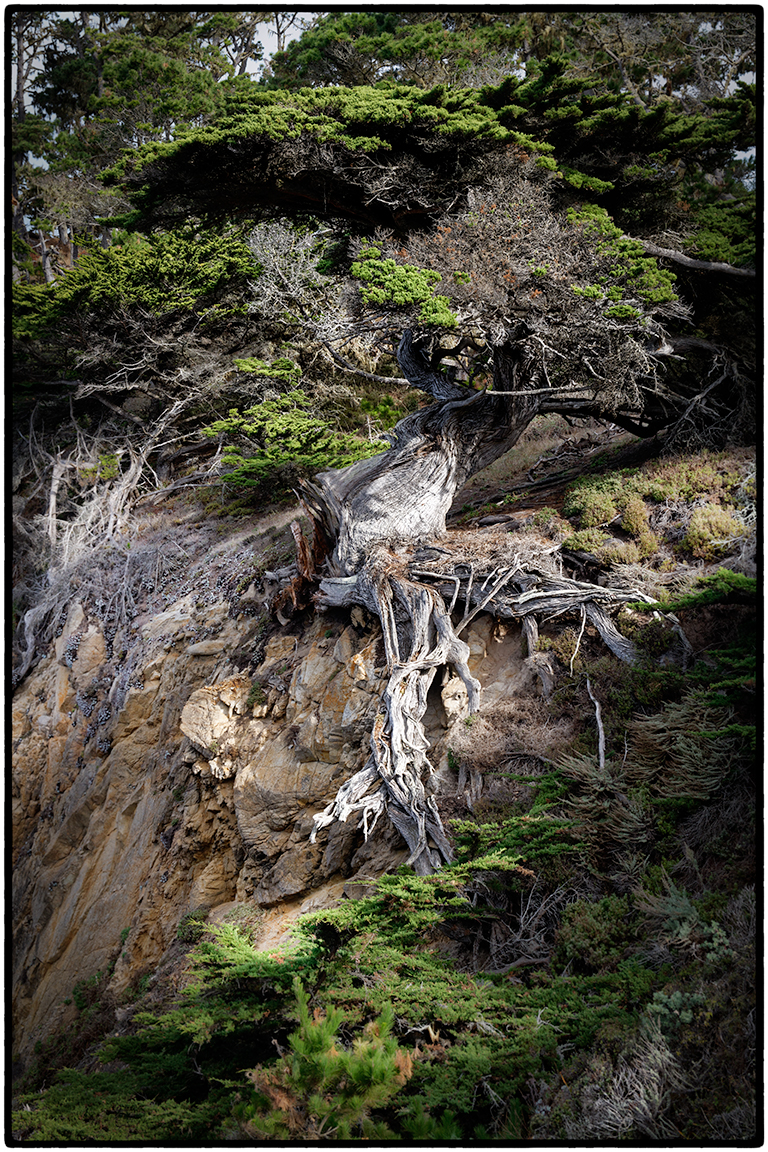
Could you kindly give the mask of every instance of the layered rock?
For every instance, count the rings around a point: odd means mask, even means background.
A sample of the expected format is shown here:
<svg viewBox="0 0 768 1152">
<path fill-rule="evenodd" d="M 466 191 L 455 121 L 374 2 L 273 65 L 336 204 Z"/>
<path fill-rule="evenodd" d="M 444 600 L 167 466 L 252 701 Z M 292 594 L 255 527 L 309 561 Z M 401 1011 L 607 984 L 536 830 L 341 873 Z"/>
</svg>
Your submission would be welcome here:
<svg viewBox="0 0 768 1152">
<path fill-rule="evenodd" d="M 14 1016 L 17 1054 L 24 1060 L 36 1042 L 75 1012 L 67 1003 L 77 982 L 107 971 L 115 996 L 156 966 L 175 938 L 180 919 L 199 907 L 217 913 L 245 901 L 267 908 L 263 937 L 274 947 L 301 913 L 363 892 L 370 881 L 405 858 L 407 851 L 392 828 L 380 828 L 368 843 L 357 826 L 335 823 L 310 844 L 313 817 L 367 758 L 370 731 L 384 679 L 380 636 L 376 622 L 317 619 L 300 635 L 278 632 L 269 639 L 255 669 L 238 669 L 229 654 L 256 649 L 258 622 L 247 617 L 230 618 L 226 601 L 206 605 L 203 620 L 192 596 L 143 622 L 139 641 L 120 669 L 108 656 L 109 641 L 75 602 L 53 649 L 18 690 L 13 710 L 14 934 Z M 519 633 L 492 637 L 492 622 L 480 619 L 469 636 L 473 672 L 484 684 L 489 704 L 513 690 L 530 691 L 533 674 L 522 659 Z M 466 700 L 462 683 L 446 675 L 427 716 L 432 760 L 447 789 L 457 791 L 445 751 L 450 725 L 461 723 Z"/>
</svg>

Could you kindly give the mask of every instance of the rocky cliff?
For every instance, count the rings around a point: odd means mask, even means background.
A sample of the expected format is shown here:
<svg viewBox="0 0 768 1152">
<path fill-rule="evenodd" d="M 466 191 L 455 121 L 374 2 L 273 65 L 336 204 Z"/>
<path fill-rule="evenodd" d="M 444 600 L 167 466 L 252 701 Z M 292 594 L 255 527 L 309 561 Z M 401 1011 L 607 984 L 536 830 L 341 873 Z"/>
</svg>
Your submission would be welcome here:
<svg viewBox="0 0 768 1152">
<path fill-rule="evenodd" d="M 72 988 L 105 973 L 116 1002 L 140 977 L 150 977 L 174 942 L 182 919 L 202 908 L 215 920 L 242 903 L 261 910 L 263 947 L 284 939 L 296 915 L 363 892 L 370 880 L 405 859 L 407 851 L 392 827 L 377 827 L 368 840 L 355 821 L 333 824 L 310 842 L 313 820 L 368 755 L 369 737 L 382 686 L 383 650 L 378 623 L 361 609 L 320 615 L 282 629 L 262 609 L 272 572 L 248 579 L 254 555 L 242 529 L 224 542 L 210 533 L 195 546 L 182 583 L 143 605 L 123 631 L 108 627 L 90 595 L 72 594 L 52 645 L 19 687 L 13 705 L 14 1019 L 16 1054 L 24 1063 L 38 1041 L 73 1019 Z M 484 685 L 485 706 L 512 694 L 522 699 L 540 694 L 534 672 L 522 658 L 519 631 L 494 629 L 492 620 L 480 617 L 469 636 L 472 671 Z M 470 797 L 474 781 L 459 780 L 448 763 L 447 736 L 464 721 L 465 688 L 454 678 L 433 688 L 427 725 L 439 802 L 455 805 L 458 785 Z M 210 577 L 225 561 L 230 566 L 229 595 Z"/>
</svg>

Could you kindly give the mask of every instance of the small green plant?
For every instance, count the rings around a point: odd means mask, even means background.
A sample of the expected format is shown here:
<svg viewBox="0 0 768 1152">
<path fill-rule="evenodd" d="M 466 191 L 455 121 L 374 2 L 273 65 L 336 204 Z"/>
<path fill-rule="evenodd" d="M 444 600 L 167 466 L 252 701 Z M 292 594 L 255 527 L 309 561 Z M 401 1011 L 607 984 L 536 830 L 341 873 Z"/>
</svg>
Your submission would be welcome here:
<svg viewBox="0 0 768 1152">
<path fill-rule="evenodd" d="M 124 945 L 131 931 L 130 927 L 122 929 L 120 936 L 120 943 L 121 947 Z"/>
<path fill-rule="evenodd" d="M 267 698 L 260 680 L 254 680 L 251 685 L 246 701 L 246 710 L 250 710 L 257 705 L 262 705 L 266 703 Z"/>
<path fill-rule="evenodd" d="M 609 538 L 605 533 L 595 528 L 591 528 L 575 532 L 564 541 L 563 548 L 569 551 L 578 551 L 590 553 L 597 553 L 605 545 Z"/>
<path fill-rule="evenodd" d="M 176 935 L 177 939 L 184 943 L 197 943 L 205 933 L 205 925 L 208 915 L 208 908 L 199 908 L 183 916 L 179 923 Z"/>
<path fill-rule="evenodd" d="M 671 992 L 660 991 L 654 992 L 652 1002 L 647 1006 L 645 1014 L 648 1020 L 657 1022 L 663 1034 L 667 1037 L 673 1036 L 679 1029 L 681 1025 L 692 1023 L 696 1009 L 704 1006 L 707 998 L 701 993 L 688 993 L 677 989 Z"/>
<path fill-rule="evenodd" d="M 600 561 L 607 564 L 634 564 L 639 562 L 642 556 L 640 548 L 634 541 L 619 541 L 611 540 L 598 550 L 597 556 Z"/>
<path fill-rule="evenodd" d="M 727 509 L 711 503 L 694 509 L 688 529 L 682 543 L 683 548 L 690 551 L 695 557 L 707 560 L 711 560 L 727 551 L 740 538 L 746 535 L 747 528 Z"/>
<path fill-rule="evenodd" d="M 255 1099 L 237 1108 L 236 1113 L 243 1134 L 250 1139 L 311 1140 L 390 1139 L 395 1134 L 384 1121 L 371 1119 L 371 1112 L 386 1105 L 412 1075 L 411 1056 L 398 1045 L 392 1034 L 394 1015 L 391 1008 L 365 1027 L 349 1048 L 337 1038 L 344 1014 L 332 1007 L 325 1014 L 318 1008 L 310 1015 L 308 996 L 297 976 L 292 984 L 300 1026 L 287 1038 L 291 1054 L 283 1056 L 277 1064 L 259 1066 L 248 1073 L 255 1089 Z"/>
<path fill-rule="evenodd" d="M 103 972 L 99 971 L 94 974 L 77 982 L 74 987 L 72 993 L 72 998 L 79 1011 L 83 1013 L 93 1007 L 98 989 L 104 977 Z"/>
<path fill-rule="evenodd" d="M 277 358 L 270 364 L 256 357 L 249 358 L 235 358 L 234 363 L 237 369 L 242 372 L 251 373 L 266 379 L 271 379 L 283 384 L 290 388 L 296 388 L 301 378 L 301 368 L 286 357 Z"/>
</svg>

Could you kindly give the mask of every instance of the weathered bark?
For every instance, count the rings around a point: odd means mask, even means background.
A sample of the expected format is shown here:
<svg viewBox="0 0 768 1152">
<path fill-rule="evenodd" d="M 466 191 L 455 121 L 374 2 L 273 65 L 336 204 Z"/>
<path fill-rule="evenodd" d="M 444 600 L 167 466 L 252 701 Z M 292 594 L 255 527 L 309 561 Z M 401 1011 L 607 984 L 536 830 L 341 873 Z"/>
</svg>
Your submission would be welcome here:
<svg viewBox="0 0 768 1152">
<path fill-rule="evenodd" d="M 469 647 L 454 631 L 442 597 L 433 589 L 409 580 L 398 557 L 383 546 L 374 549 L 359 576 L 336 582 L 342 593 L 339 602 L 364 604 L 379 615 L 382 625 L 389 678 L 371 735 L 371 755 L 365 766 L 340 791 L 334 802 L 316 819 L 315 831 L 337 819 L 344 820 L 353 811 L 361 811 L 366 835 L 384 809 L 410 848 L 409 862 L 420 875 L 432 871 L 452 855 L 433 796 L 427 790 L 432 768 L 426 754 L 429 746 L 422 726 L 430 686 L 438 669 L 451 664 L 467 688 L 469 712 L 478 710 L 480 686 L 468 669 Z"/>
<path fill-rule="evenodd" d="M 427 541 L 445 533 L 445 518 L 456 492 L 469 476 L 490 464 L 514 444 L 540 407 L 540 395 L 511 397 L 459 387 L 434 370 L 410 331 L 404 332 L 398 351 L 398 361 L 407 380 L 439 401 L 401 420 L 395 429 L 393 446 L 386 452 L 343 469 L 319 474 L 316 485 L 306 487 L 310 501 L 324 509 L 325 518 L 334 525 L 337 541 L 330 568 L 336 576 L 356 572 L 372 547 L 385 540 Z M 494 371 L 501 392 L 507 382 L 535 389 L 539 382 L 535 365 L 515 362 L 508 353 L 498 351 Z"/>
<path fill-rule="evenodd" d="M 564 578 L 552 560 L 540 555 L 543 567 L 525 563 L 504 544 L 495 549 L 491 540 L 482 562 L 463 555 L 457 533 L 448 549 L 431 549 L 425 546 L 446 534 L 445 517 L 459 485 L 509 449 L 542 405 L 541 375 L 525 341 L 494 351 L 494 375 L 500 394 L 462 389 L 437 370 L 409 331 L 404 334 L 397 355 L 404 377 L 438 401 L 398 423 L 390 451 L 342 470 L 322 474 L 304 490 L 306 509 L 316 524 L 316 558 L 329 554 L 315 600 L 319 608 L 364 605 L 381 620 L 389 679 L 373 728 L 370 755 L 364 767 L 343 785 L 334 801 L 316 817 L 313 838 L 323 826 L 359 813 L 366 837 L 385 811 L 410 848 L 409 862 L 419 874 L 431 872 L 452 855 L 430 787 L 432 772 L 423 722 L 429 690 L 437 670 L 450 664 L 466 686 L 468 714 L 480 708 L 480 686 L 468 669 L 469 648 L 459 634 L 481 610 L 524 622 L 532 666 L 541 677 L 546 695 L 551 688 L 552 670 L 536 667 L 537 618 L 577 612 L 584 625 L 588 619 L 613 653 L 631 664 L 636 658 L 635 646 L 618 632 L 606 611 L 612 606 L 646 597 L 636 591 L 616 591 Z M 305 580 L 310 576 L 309 550 L 299 541 L 300 572 Z M 463 615 L 454 625 L 451 615 L 463 604 Z"/>
</svg>

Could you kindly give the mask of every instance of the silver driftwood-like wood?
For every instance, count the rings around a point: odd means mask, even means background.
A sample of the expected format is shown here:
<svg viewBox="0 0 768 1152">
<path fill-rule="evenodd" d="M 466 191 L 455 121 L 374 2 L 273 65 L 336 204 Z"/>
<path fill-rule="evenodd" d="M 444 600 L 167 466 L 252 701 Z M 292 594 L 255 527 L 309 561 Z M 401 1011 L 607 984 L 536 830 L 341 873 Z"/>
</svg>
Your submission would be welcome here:
<svg viewBox="0 0 768 1152">
<path fill-rule="evenodd" d="M 619 632 L 609 614 L 627 602 L 650 599 L 637 590 L 611 589 L 565 577 L 553 554 L 559 550 L 540 541 L 534 546 L 504 533 L 446 532 L 445 517 L 460 484 L 512 446 L 537 410 L 540 380 L 535 363 L 498 356 L 493 366 L 498 395 L 461 388 L 439 372 L 409 331 L 402 338 L 397 357 L 405 377 L 437 401 L 398 423 L 389 451 L 341 470 L 323 473 L 304 489 L 305 505 L 327 557 L 314 600 L 320 610 L 363 605 L 380 619 L 389 677 L 371 733 L 369 759 L 315 819 L 312 837 L 334 821 L 356 816 L 367 837 L 384 812 L 402 835 L 410 851 L 408 861 L 419 874 L 430 873 L 452 856 L 431 787 L 433 772 L 423 723 L 429 690 L 437 671 L 450 666 L 466 687 L 468 715 L 480 707 L 480 686 L 468 667 L 469 647 L 460 635 L 481 611 L 521 623 L 532 663 L 541 679 L 545 696 L 551 691 L 552 670 L 535 650 L 539 622 L 570 613 L 591 624 L 614 655 L 631 664 L 638 658 L 634 644 Z M 503 396 L 499 386 L 513 386 Z"/>
</svg>

